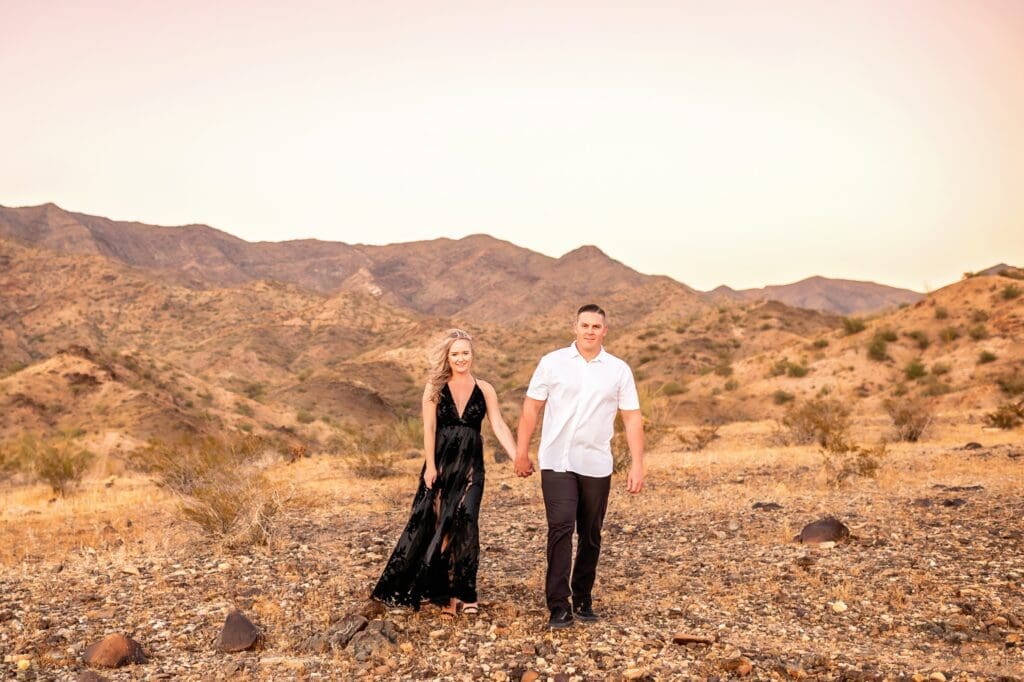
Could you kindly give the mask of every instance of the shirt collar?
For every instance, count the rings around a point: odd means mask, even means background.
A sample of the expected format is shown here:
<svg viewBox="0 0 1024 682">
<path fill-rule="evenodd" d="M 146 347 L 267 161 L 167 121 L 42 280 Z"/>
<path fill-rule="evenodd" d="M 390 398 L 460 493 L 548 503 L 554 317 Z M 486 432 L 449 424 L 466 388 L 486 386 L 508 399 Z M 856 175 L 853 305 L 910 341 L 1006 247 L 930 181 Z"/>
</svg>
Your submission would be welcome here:
<svg viewBox="0 0 1024 682">
<path fill-rule="evenodd" d="M 569 345 L 570 356 L 574 358 L 582 356 L 577 347 L 575 341 Z M 602 346 L 598 354 L 591 362 L 599 362 L 603 361 L 604 357 L 606 356 L 606 352 L 602 344 Z"/>
</svg>

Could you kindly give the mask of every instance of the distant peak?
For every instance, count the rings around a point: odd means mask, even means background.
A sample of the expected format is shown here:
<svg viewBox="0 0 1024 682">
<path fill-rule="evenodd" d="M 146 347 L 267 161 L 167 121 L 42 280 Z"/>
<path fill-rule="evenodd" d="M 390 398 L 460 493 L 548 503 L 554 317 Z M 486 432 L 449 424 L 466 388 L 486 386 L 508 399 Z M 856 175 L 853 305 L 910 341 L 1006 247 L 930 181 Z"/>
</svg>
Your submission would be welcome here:
<svg viewBox="0 0 1024 682">
<path fill-rule="evenodd" d="M 583 245 L 563 255 L 560 259 L 592 259 L 598 257 L 603 258 L 607 258 L 607 255 L 600 249 L 593 245 Z"/>
</svg>

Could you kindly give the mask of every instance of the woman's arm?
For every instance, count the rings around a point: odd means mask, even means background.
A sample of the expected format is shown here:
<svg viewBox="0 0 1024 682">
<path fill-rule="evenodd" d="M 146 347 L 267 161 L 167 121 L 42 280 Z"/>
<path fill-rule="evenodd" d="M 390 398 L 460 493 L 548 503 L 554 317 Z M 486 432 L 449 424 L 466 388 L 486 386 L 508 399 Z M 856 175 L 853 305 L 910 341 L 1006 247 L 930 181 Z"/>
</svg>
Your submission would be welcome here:
<svg viewBox="0 0 1024 682">
<path fill-rule="evenodd" d="M 425 388 L 422 400 L 423 440 L 425 467 L 423 476 L 426 487 L 431 490 L 436 478 L 435 447 L 436 415 L 436 404 L 433 399 L 432 388 L 429 382 Z"/>
<path fill-rule="evenodd" d="M 502 418 L 499 402 L 494 387 L 487 382 L 478 379 L 487 407 L 487 418 L 499 442 L 506 451 L 510 458 L 514 459 L 516 455 L 516 442 L 508 426 Z"/>
</svg>

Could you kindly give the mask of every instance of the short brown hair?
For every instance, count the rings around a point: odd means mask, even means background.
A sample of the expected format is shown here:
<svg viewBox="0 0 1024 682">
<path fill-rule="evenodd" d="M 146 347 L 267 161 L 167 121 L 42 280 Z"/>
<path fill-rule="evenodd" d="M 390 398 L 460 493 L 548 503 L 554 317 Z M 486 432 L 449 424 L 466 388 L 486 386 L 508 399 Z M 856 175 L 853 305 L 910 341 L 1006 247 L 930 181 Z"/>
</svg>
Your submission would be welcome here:
<svg viewBox="0 0 1024 682">
<path fill-rule="evenodd" d="M 604 310 L 598 305 L 593 303 L 589 303 L 582 306 L 578 309 L 576 317 L 578 318 L 581 314 L 586 313 L 595 313 L 600 314 L 602 318 L 606 318 L 606 314 Z"/>
</svg>

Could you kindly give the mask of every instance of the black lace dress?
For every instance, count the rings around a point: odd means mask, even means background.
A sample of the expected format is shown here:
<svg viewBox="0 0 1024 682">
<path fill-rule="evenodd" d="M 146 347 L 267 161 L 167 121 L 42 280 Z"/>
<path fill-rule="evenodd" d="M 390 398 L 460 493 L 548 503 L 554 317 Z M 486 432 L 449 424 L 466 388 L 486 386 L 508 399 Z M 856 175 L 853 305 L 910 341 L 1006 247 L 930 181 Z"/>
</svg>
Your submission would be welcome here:
<svg viewBox="0 0 1024 682">
<path fill-rule="evenodd" d="M 447 605 L 452 597 L 464 602 L 477 602 L 476 577 L 479 561 L 478 518 L 484 484 L 484 465 L 480 427 L 488 409 L 482 391 L 475 384 L 461 417 L 449 388 L 446 384 L 441 391 L 436 409 L 435 462 L 437 475 L 433 489 L 426 489 L 421 473 L 409 520 L 373 592 L 374 598 L 389 604 L 408 605 L 417 610 L 424 599 L 440 605 Z"/>
</svg>

